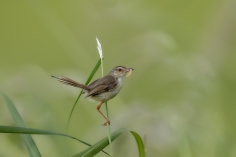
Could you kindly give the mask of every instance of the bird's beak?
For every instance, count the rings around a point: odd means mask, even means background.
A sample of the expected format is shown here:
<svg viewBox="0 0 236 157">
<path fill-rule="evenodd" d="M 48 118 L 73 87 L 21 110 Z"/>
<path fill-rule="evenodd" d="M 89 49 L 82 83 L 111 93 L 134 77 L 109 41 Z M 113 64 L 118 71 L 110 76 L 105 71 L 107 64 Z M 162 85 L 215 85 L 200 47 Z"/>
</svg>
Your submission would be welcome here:
<svg viewBox="0 0 236 157">
<path fill-rule="evenodd" d="M 134 69 L 132 68 L 127 68 L 127 73 L 126 77 L 130 76 L 132 72 Z"/>
<path fill-rule="evenodd" d="M 135 69 L 131 68 L 127 68 L 132 71 Z"/>
</svg>

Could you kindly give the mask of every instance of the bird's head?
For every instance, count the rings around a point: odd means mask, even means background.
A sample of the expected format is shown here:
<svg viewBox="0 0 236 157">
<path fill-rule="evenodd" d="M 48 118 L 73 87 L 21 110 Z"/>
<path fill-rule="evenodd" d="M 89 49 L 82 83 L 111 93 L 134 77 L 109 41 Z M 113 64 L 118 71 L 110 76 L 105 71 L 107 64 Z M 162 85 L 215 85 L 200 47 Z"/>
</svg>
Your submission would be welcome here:
<svg viewBox="0 0 236 157">
<path fill-rule="evenodd" d="M 124 77 L 122 78 L 129 76 L 132 72 L 134 69 L 132 68 L 127 68 L 123 66 L 115 66 L 117 67 L 113 68 L 114 69 L 110 71 L 109 75 L 111 75 L 117 78 L 119 78 Z"/>
</svg>

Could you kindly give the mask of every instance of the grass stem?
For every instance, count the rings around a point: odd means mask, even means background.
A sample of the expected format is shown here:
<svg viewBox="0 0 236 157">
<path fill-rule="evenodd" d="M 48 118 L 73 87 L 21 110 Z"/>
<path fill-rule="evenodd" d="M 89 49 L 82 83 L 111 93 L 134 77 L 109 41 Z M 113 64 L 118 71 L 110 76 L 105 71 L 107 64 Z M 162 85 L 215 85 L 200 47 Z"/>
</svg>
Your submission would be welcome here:
<svg viewBox="0 0 236 157">
<path fill-rule="evenodd" d="M 110 126 L 108 123 L 107 127 L 108 131 L 108 137 L 110 149 L 110 156 L 114 155 L 113 154 L 112 147 L 111 137 Z M 108 113 L 108 107 L 107 102 L 105 102 L 106 110 L 107 117 L 109 120 L 109 113 L 108 115 L 109 111 Z M 102 75 L 103 77 L 103 58 L 101 58 L 101 63 Z"/>
</svg>

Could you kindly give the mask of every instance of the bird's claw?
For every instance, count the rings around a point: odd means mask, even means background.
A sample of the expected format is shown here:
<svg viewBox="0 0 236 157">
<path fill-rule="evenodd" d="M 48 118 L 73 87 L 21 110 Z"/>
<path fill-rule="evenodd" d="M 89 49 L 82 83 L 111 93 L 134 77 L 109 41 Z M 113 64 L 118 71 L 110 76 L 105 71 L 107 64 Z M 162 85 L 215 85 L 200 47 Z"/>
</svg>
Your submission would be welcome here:
<svg viewBox="0 0 236 157">
<path fill-rule="evenodd" d="M 106 124 L 110 125 L 110 121 L 105 122 L 104 124 L 101 125 L 106 126 L 108 125 Z"/>
</svg>

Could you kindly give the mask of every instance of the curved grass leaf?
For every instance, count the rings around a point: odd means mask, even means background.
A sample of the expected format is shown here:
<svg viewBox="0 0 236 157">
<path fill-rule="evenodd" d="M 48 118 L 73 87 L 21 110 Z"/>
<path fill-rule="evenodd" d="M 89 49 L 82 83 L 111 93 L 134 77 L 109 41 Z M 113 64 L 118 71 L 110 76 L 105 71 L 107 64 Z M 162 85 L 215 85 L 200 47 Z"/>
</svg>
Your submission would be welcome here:
<svg viewBox="0 0 236 157">
<path fill-rule="evenodd" d="M 103 149 L 109 144 L 108 138 L 107 137 L 90 147 L 79 153 L 74 155 L 73 157 L 90 157 L 95 155 L 101 151 Z M 145 155 L 144 146 L 141 138 L 136 132 L 132 131 L 129 130 L 125 128 L 122 128 L 111 134 L 111 141 L 113 141 L 122 134 L 126 132 L 131 132 L 134 137 L 135 137 L 137 145 L 138 145 L 139 153 L 139 157 L 145 157 Z"/>
<path fill-rule="evenodd" d="M 0 133 L 7 133 L 24 134 L 28 134 L 45 135 L 56 135 L 61 136 L 68 137 L 72 139 L 76 140 L 88 146 L 92 146 L 92 145 L 79 139 L 69 135 L 55 132 L 43 130 L 28 128 L 22 127 L 6 126 L 0 126 Z M 109 155 L 108 153 L 102 150 L 105 154 Z"/>
<path fill-rule="evenodd" d="M 99 60 L 91 73 L 85 84 L 86 85 L 88 85 L 91 80 L 97 71 L 99 67 L 101 64 L 101 59 L 99 59 Z M 71 111 L 69 117 L 67 125 L 67 131 L 68 129 L 69 123 L 73 112 L 76 105 L 78 101 L 82 94 L 83 90 L 81 90 L 81 91 L 75 102 Z"/>
<path fill-rule="evenodd" d="M 90 146 L 92 145 L 79 139 L 69 135 L 60 133 L 54 132 L 43 130 L 28 128 L 23 127 L 7 126 L 0 126 L 0 133 L 7 133 L 24 134 L 30 134 L 47 135 L 57 135 L 71 138 L 72 139 L 76 140 L 88 146 Z"/>
<path fill-rule="evenodd" d="M 135 132 L 134 131 L 130 131 L 134 137 L 138 146 L 139 150 L 138 148 L 140 156 L 140 157 L 144 157 L 145 155 L 145 151 L 143 142 L 140 136 Z"/>
<path fill-rule="evenodd" d="M 17 126 L 24 127 L 25 127 L 25 126 L 24 122 L 19 113 L 15 107 L 15 106 L 9 97 L 3 93 L 2 94 L 2 95 L 6 102 L 8 108 Z M 30 135 L 21 135 L 22 138 L 26 146 L 29 153 L 30 157 L 41 157 L 41 155 L 33 139 Z"/>
</svg>

